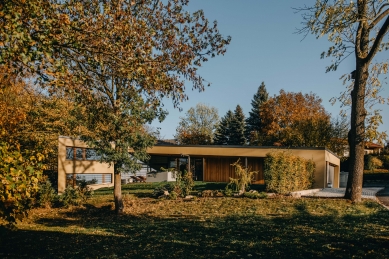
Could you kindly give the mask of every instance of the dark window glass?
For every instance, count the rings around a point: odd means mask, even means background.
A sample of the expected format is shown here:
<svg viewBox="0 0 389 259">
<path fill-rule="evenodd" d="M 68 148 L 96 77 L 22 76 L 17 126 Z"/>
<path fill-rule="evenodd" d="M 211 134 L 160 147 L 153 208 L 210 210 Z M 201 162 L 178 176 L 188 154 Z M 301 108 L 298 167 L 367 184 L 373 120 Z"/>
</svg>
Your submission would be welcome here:
<svg viewBox="0 0 389 259">
<path fill-rule="evenodd" d="M 73 147 L 67 147 L 66 150 L 66 159 L 69 160 L 73 160 L 74 158 Z"/>
<path fill-rule="evenodd" d="M 100 160 L 101 156 L 97 154 L 96 150 L 92 149 L 86 149 L 86 160 Z"/>
<path fill-rule="evenodd" d="M 83 149 L 81 148 L 76 148 L 76 160 L 83 160 Z"/>
</svg>

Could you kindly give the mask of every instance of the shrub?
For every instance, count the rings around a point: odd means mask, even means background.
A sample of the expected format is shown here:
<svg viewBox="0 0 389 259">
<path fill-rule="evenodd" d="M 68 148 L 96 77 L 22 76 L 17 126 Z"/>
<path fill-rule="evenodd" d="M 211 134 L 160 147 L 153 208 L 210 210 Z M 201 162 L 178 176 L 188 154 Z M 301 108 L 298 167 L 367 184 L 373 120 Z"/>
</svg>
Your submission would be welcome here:
<svg viewBox="0 0 389 259">
<path fill-rule="evenodd" d="M 158 197 L 163 194 L 164 191 L 166 190 L 170 192 L 170 191 L 174 191 L 176 192 L 178 196 L 185 197 L 190 194 L 193 188 L 194 184 L 192 173 L 185 170 L 183 172 L 179 171 L 175 171 L 176 177 L 176 181 L 175 183 L 171 183 L 171 190 L 167 189 L 167 186 L 164 186 L 164 187 L 160 189 L 156 188 L 155 190 L 156 194 L 154 196 Z M 166 171 L 173 171 L 176 169 L 171 168 L 167 169 L 161 168 L 161 170 Z M 158 196 L 157 193 L 163 193 Z"/>
<path fill-rule="evenodd" d="M 259 172 L 254 171 L 250 171 L 249 168 L 244 168 L 240 163 L 240 159 L 238 159 L 235 163 L 231 164 L 235 169 L 235 174 L 237 178 L 230 178 L 230 182 L 229 183 L 226 187 L 226 191 L 228 189 L 232 189 L 233 191 L 243 193 L 247 191 L 253 179 L 254 175 L 258 173 Z"/>
<path fill-rule="evenodd" d="M 81 199 L 79 193 L 77 192 L 77 188 L 73 188 L 72 186 L 68 186 L 62 195 L 60 195 L 58 200 L 59 204 L 57 205 L 67 207 L 73 205 L 80 205 L 81 203 Z"/>
<path fill-rule="evenodd" d="M 248 191 L 250 192 L 246 192 L 242 195 L 245 197 L 253 199 L 262 199 L 267 198 L 267 193 L 263 192 L 260 192 L 260 193 L 256 191 Z"/>
<path fill-rule="evenodd" d="M 375 156 L 369 155 L 365 157 L 366 162 L 365 169 L 369 170 L 373 172 L 374 172 L 374 170 L 383 166 L 383 162 L 378 158 Z"/>
<path fill-rule="evenodd" d="M 178 194 L 174 191 L 172 191 L 171 193 L 170 191 L 168 198 L 172 200 L 176 200 L 178 198 Z"/>
<path fill-rule="evenodd" d="M 265 165 L 264 176 L 267 190 L 282 194 L 287 194 L 290 192 L 312 188 L 314 177 L 315 165 L 312 160 L 307 160 L 303 158 L 293 155 L 289 152 L 285 151 L 274 152 L 268 153 L 265 159 Z"/>
<path fill-rule="evenodd" d="M 58 200 L 58 196 L 56 192 L 52 186 L 50 181 L 51 180 L 47 179 L 46 180 L 40 183 L 39 185 L 39 189 L 36 200 L 36 204 L 41 207 L 50 208 Z"/>
<path fill-rule="evenodd" d="M 5 143 L 0 143 L 0 218 L 3 218 L 11 227 L 16 221 L 16 219 L 21 219 L 27 215 L 29 209 L 34 205 L 35 197 L 39 189 L 38 184 L 42 176 L 42 172 L 45 167 L 42 162 L 45 156 L 39 153 L 37 153 L 26 151 L 22 154 L 17 148 L 13 148 Z"/>
<path fill-rule="evenodd" d="M 224 190 L 224 195 L 228 197 L 234 196 L 233 195 L 233 190 L 230 188 L 225 187 L 227 188 Z"/>
<path fill-rule="evenodd" d="M 84 180 L 80 180 L 77 187 L 75 189 L 71 186 L 66 187 L 66 188 L 63 194 L 58 197 L 58 201 L 57 205 L 60 206 L 64 206 L 66 207 L 74 205 L 76 206 L 80 205 L 88 199 L 93 195 L 93 191 L 87 186 L 87 182 Z"/>
</svg>

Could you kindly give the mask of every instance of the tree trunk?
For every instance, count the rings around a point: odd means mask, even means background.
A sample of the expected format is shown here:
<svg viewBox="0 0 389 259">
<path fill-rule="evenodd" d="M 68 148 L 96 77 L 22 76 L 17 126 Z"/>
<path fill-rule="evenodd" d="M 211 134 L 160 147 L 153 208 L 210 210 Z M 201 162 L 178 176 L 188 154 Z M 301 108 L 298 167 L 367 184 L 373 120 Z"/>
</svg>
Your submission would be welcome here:
<svg viewBox="0 0 389 259">
<path fill-rule="evenodd" d="M 121 174 L 120 172 L 116 172 L 118 171 L 116 167 L 117 167 L 116 163 L 114 166 L 114 195 L 115 209 L 115 213 L 118 214 L 123 214 L 124 206 L 122 198 L 121 183 Z"/>
<path fill-rule="evenodd" d="M 360 60 L 357 60 L 356 79 L 355 77 L 354 88 L 351 94 L 352 101 L 351 112 L 351 128 L 348 135 L 348 139 L 350 151 L 349 174 L 345 196 L 346 199 L 349 199 L 354 202 L 361 202 L 363 180 L 364 160 L 365 132 L 365 123 L 366 111 L 364 105 L 366 84 L 369 74 L 368 70 L 369 64 Z"/>
</svg>

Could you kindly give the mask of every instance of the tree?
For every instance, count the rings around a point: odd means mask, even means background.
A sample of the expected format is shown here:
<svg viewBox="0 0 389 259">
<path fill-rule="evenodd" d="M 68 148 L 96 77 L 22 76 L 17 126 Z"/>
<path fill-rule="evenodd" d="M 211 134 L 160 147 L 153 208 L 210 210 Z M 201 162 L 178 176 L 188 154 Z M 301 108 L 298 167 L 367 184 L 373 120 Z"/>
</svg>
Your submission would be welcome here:
<svg viewBox="0 0 389 259">
<path fill-rule="evenodd" d="M 365 123 L 367 113 L 365 106 L 368 81 L 372 82 L 373 87 L 381 87 L 378 76 L 369 77 L 369 69 L 375 74 L 386 73 L 387 69 L 387 62 L 379 63 L 371 63 L 378 52 L 388 49 L 389 42 L 384 40 L 384 36 L 387 34 L 389 26 L 389 6 L 386 0 L 358 0 L 354 3 L 353 1 L 331 1 L 317 0 L 314 6 L 310 7 L 298 8 L 302 13 L 304 28 L 299 32 L 306 33 L 312 33 L 319 37 L 327 34 L 329 41 L 333 43 L 327 52 L 322 52 L 322 57 L 334 57 L 333 63 L 327 69 L 327 71 L 336 70 L 338 66 L 344 59 L 353 54 L 355 57 L 355 71 L 353 71 L 351 76 L 353 80 L 351 95 L 351 115 L 350 130 L 348 136 L 348 140 L 350 148 L 350 157 L 349 174 L 345 196 L 346 198 L 356 202 L 361 201 L 364 163 L 363 157 L 366 136 Z M 375 98 L 377 91 L 371 91 L 371 97 Z M 382 118 L 376 117 L 378 121 Z"/>
<path fill-rule="evenodd" d="M 218 125 L 215 133 L 214 142 L 215 145 L 229 145 L 231 136 L 230 134 L 231 130 L 230 131 L 232 121 L 234 116 L 233 112 L 229 109 L 225 116 L 221 118 L 220 122 Z"/>
<path fill-rule="evenodd" d="M 262 82 L 253 98 L 251 102 L 252 109 L 249 113 L 249 117 L 246 119 L 246 123 L 245 136 L 250 145 L 262 145 L 263 139 L 261 131 L 263 126 L 262 121 L 260 115 L 261 105 L 267 101 L 269 97 L 264 82 Z"/>
<path fill-rule="evenodd" d="M 114 166 L 114 189 L 115 211 L 119 214 L 123 212 L 124 207 L 121 194 L 121 173 L 139 169 L 139 160 L 146 161 L 148 156 L 145 150 L 155 144 L 155 137 L 146 130 L 144 125 L 157 118 L 162 121 L 167 114 L 162 108 L 161 100 L 165 96 L 171 97 L 175 106 L 187 99 L 184 87 L 185 82 L 191 82 L 194 89 L 204 90 L 203 79 L 197 72 L 197 68 L 210 57 L 225 53 L 225 46 L 229 43 L 229 39 L 224 39 L 218 31 L 216 22 L 211 26 L 201 10 L 192 14 L 183 11 L 188 1 L 150 1 L 135 1 L 105 2 L 104 8 L 100 8 L 100 1 L 91 1 L 92 7 L 88 6 L 93 21 L 83 31 L 90 30 L 83 42 L 88 47 L 70 55 L 63 55 L 64 62 L 73 79 L 68 87 L 77 101 L 86 108 L 85 126 L 95 135 L 81 135 L 80 138 L 103 154 L 102 161 Z M 78 13 L 74 10 L 69 17 L 72 20 L 77 18 Z M 100 34 L 94 37 L 97 30 Z M 104 31 L 99 30 L 104 27 Z"/>
<path fill-rule="evenodd" d="M 234 112 L 234 115 L 231 121 L 230 125 L 230 130 L 229 137 L 230 135 L 229 141 L 229 145 L 243 145 L 247 142 L 246 141 L 244 134 L 245 130 L 245 116 L 244 116 L 242 108 L 238 104 Z"/>
<path fill-rule="evenodd" d="M 261 111 L 260 115 L 263 123 L 263 133 L 266 137 L 265 144 L 270 145 L 277 142 L 285 146 L 297 146 L 312 147 L 325 146 L 330 142 L 331 136 L 331 131 L 330 116 L 321 104 L 321 99 L 314 94 L 307 94 L 287 92 L 280 90 L 280 94 L 271 98 L 261 106 Z"/>
<path fill-rule="evenodd" d="M 176 130 L 177 134 L 175 136 L 179 143 L 185 145 L 208 145 L 213 144 L 214 132 L 219 122 L 219 117 L 217 109 L 214 107 L 210 107 L 204 104 L 198 103 L 195 108 L 190 108 L 186 113 L 186 117 L 180 117 L 179 125 Z"/>
</svg>

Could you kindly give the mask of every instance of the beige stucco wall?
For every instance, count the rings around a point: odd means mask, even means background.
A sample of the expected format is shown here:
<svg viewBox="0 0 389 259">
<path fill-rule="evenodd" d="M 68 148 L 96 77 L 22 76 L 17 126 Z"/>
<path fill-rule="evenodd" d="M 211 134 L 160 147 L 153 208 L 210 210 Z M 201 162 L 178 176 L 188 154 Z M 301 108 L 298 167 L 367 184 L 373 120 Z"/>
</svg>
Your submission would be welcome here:
<svg viewBox="0 0 389 259">
<path fill-rule="evenodd" d="M 66 147 L 74 147 L 87 148 L 88 146 L 83 142 L 79 140 L 65 137 L 59 137 L 58 144 L 58 192 L 61 193 L 65 190 L 66 186 L 66 174 L 71 174 L 75 173 L 80 174 L 84 173 L 85 174 L 112 174 L 111 180 L 113 177 L 114 170 L 112 165 L 111 167 L 106 163 L 101 163 L 97 161 L 90 161 L 70 160 L 66 160 Z"/>
</svg>

